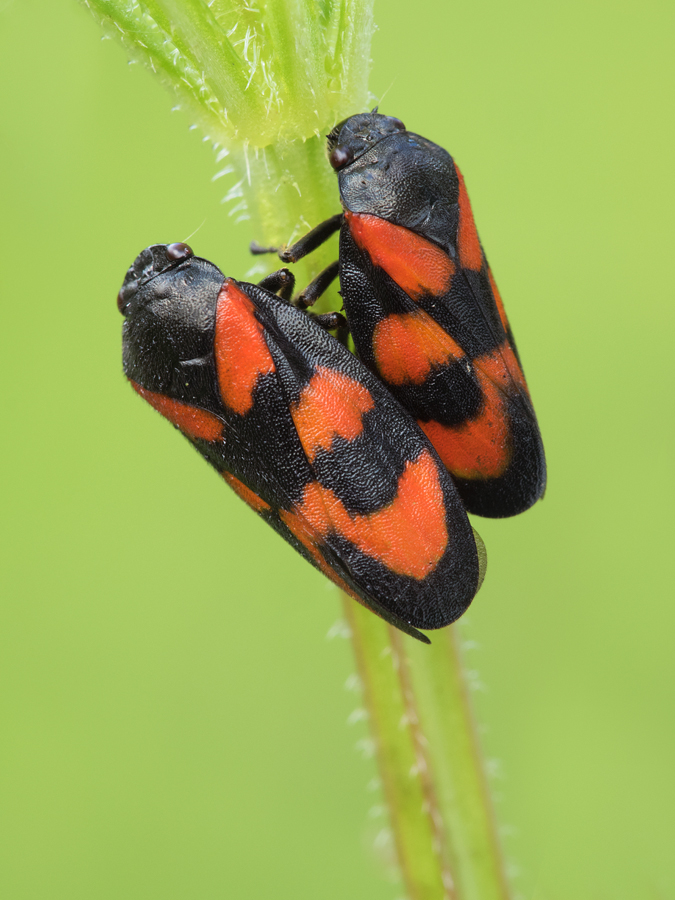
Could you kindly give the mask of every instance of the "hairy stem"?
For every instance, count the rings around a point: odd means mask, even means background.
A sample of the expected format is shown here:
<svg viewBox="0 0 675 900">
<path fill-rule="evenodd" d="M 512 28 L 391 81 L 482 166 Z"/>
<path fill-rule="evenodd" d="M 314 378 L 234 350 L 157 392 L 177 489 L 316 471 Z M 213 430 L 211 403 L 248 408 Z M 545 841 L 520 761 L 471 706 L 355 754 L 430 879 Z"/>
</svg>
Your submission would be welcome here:
<svg viewBox="0 0 675 900">
<path fill-rule="evenodd" d="M 510 894 L 505 875 L 454 626 L 432 634 L 432 646 L 423 645 L 383 622 L 345 596 L 345 612 L 349 625 L 386 799 L 401 873 L 410 900 L 508 900 Z"/>
<path fill-rule="evenodd" d="M 259 243 L 271 246 L 277 246 L 289 243 L 311 228 L 341 210 L 333 172 L 327 163 L 325 153 L 325 138 L 311 137 L 306 142 L 291 142 L 273 145 L 257 152 L 249 150 L 234 161 L 239 171 L 242 196 L 247 204 L 253 226 L 251 231 Z M 292 267 L 299 287 L 304 285 L 338 256 L 337 236 Z M 338 309 L 341 303 L 334 286 L 322 299 L 320 309 Z M 258 257 L 267 272 L 282 265 L 277 256 Z"/>
</svg>

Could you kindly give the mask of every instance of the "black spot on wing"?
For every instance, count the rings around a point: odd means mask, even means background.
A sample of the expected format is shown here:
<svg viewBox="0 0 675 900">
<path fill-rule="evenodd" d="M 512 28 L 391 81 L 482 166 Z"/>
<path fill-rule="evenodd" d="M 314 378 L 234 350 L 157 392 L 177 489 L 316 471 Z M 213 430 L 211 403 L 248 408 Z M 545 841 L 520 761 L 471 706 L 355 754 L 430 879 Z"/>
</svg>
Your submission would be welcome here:
<svg viewBox="0 0 675 900">
<path fill-rule="evenodd" d="M 433 370 L 422 385 L 406 384 L 392 388 L 397 398 L 418 420 L 427 421 L 433 420 L 447 426 L 456 426 L 476 417 L 483 407 L 483 395 L 475 374 L 468 360 L 465 358 Z"/>
<path fill-rule="evenodd" d="M 345 314 L 348 319 L 356 348 L 362 360 L 371 367 L 375 364 L 372 355 L 372 337 L 375 326 L 388 314 L 383 308 L 381 298 L 374 288 L 371 273 L 372 267 L 356 245 L 345 222 L 340 235 L 340 281 Z"/>
<path fill-rule="evenodd" d="M 483 264 L 480 271 L 476 272 L 468 269 L 460 269 L 456 275 L 466 282 L 483 321 L 476 321 L 476 327 L 486 348 L 493 349 L 503 343 L 506 333 L 503 326 L 489 280 L 487 263 L 483 254 Z"/>
<path fill-rule="evenodd" d="M 363 415 L 363 431 L 350 441 L 340 437 L 334 438 L 330 451 L 319 451 L 313 463 L 313 469 L 319 482 L 325 487 L 333 491 L 351 513 L 367 514 L 382 508 L 394 500 L 398 489 L 398 482 L 408 461 L 417 458 L 419 451 L 417 444 L 407 440 L 407 434 L 399 429 L 392 429 L 383 413 L 376 408 Z"/>
<path fill-rule="evenodd" d="M 301 501 L 304 489 L 313 478 L 275 372 L 262 376 L 257 383 L 254 393 L 254 405 L 243 417 L 231 413 L 227 416 L 223 442 L 203 447 L 205 441 L 197 444 L 199 450 L 219 471 L 228 470 L 274 507 L 288 507 Z"/>
</svg>

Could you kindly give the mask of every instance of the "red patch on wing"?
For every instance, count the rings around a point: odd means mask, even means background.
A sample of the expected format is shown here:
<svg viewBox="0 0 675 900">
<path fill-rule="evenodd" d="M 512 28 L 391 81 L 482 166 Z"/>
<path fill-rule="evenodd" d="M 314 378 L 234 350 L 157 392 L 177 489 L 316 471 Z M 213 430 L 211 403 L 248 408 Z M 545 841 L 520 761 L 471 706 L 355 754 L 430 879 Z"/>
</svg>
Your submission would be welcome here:
<svg viewBox="0 0 675 900">
<path fill-rule="evenodd" d="M 500 294 L 490 268 L 488 268 L 488 275 L 490 284 L 495 301 L 498 310 L 499 316 L 505 332 L 507 332 L 509 327 L 508 321 Z"/>
<path fill-rule="evenodd" d="M 513 393 L 517 391 L 524 391 L 529 397 L 529 393 L 522 370 L 508 340 L 502 343 L 496 350 L 474 360 L 474 366 L 478 374 L 483 373 L 497 386 L 508 393 Z"/>
<path fill-rule="evenodd" d="M 346 210 L 345 217 L 357 246 L 370 257 L 373 264 L 381 268 L 412 298 L 418 300 L 427 295 L 440 296 L 448 294 L 455 268 L 447 253 L 433 243 L 404 227 L 395 225 L 377 216 L 353 213 Z"/>
<path fill-rule="evenodd" d="M 226 279 L 219 294 L 216 315 L 215 340 L 215 359 L 221 396 L 225 405 L 239 415 L 247 413 L 253 407 L 253 393 L 259 376 L 273 372 L 275 367 L 264 337 L 262 324 L 255 317 L 253 304 L 246 294 L 230 279 Z"/>
<path fill-rule="evenodd" d="M 506 399 L 502 390 L 494 384 L 490 377 L 478 369 L 477 374 L 483 396 L 483 406 L 480 413 L 476 418 L 457 426 L 446 426 L 434 421 L 418 423 L 429 439 L 445 465 L 454 476 L 466 479 L 489 479 L 501 476 L 510 463 L 512 453 L 509 428 L 505 408 Z"/>
<path fill-rule="evenodd" d="M 364 605 L 361 599 L 326 561 L 323 556 L 321 550 L 322 539 L 302 516 L 285 510 L 279 510 L 280 517 L 294 535 L 308 551 L 320 569 L 331 581 L 356 600 Z"/>
<path fill-rule="evenodd" d="M 459 258 L 461 266 L 478 272 L 482 265 L 482 252 L 464 180 L 459 168 L 455 166 L 459 181 L 459 209 L 458 246 Z"/>
<path fill-rule="evenodd" d="M 491 354 L 475 360 L 474 365 L 484 371 L 497 383 L 502 384 L 505 388 L 512 389 L 512 384 L 529 396 L 529 390 L 527 386 L 523 371 L 507 338 L 498 349 Z M 508 321 L 499 292 L 491 272 L 488 271 L 490 282 L 504 330 L 508 331 Z"/>
<path fill-rule="evenodd" d="M 161 394 L 147 390 L 134 381 L 130 381 L 133 388 L 155 409 L 175 425 L 187 436 L 212 441 L 218 440 L 222 437 L 223 423 L 215 416 L 208 412 L 165 396 Z"/>
<path fill-rule="evenodd" d="M 407 463 L 398 483 L 398 490 L 395 499 L 382 509 L 366 515 L 350 513 L 334 493 L 317 482 L 310 483 L 305 489 L 302 501 L 292 513 L 281 513 L 282 519 L 290 526 L 288 517 L 292 515 L 312 534 L 322 539 L 332 532 L 336 532 L 356 546 L 363 553 L 377 560 L 396 574 L 422 580 L 433 571 L 445 552 L 449 538 L 446 525 L 445 505 L 437 466 L 429 451 L 423 451 L 417 461 Z"/>
<path fill-rule="evenodd" d="M 529 396 L 523 373 L 508 341 L 504 341 L 497 349 L 474 360 L 473 364 L 483 396 L 483 406 L 477 417 L 458 426 L 446 426 L 434 421 L 418 423 L 431 442 L 449 471 L 455 476 L 467 479 L 485 479 L 496 478 L 503 474 L 511 461 L 512 449 L 506 399 L 522 390 Z"/>
<path fill-rule="evenodd" d="M 270 505 L 261 498 L 232 474 L 228 472 L 223 472 L 222 475 L 225 480 L 239 497 L 258 513 L 271 509 Z"/>
<path fill-rule="evenodd" d="M 291 407 L 291 414 L 302 445 L 311 463 L 320 449 L 330 450 L 334 438 L 338 436 L 350 441 L 363 431 L 363 415 L 374 407 L 374 401 L 369 391 L 358 381 L 330 368 L 318 366 L 310 381 L 302 390 L 299 402 Z"/>
<path fill-rule="evenodd" d="M 422 385 L 433 369 L 459 359 L 464 355 L 458 344 L 424 311 L 419 310 L 410 313 L 392 314 L 378 323 L 373 332 L 373 350 L 379 374 L 387 383 L 395 385 L 411 384 Z"/>
</svg>

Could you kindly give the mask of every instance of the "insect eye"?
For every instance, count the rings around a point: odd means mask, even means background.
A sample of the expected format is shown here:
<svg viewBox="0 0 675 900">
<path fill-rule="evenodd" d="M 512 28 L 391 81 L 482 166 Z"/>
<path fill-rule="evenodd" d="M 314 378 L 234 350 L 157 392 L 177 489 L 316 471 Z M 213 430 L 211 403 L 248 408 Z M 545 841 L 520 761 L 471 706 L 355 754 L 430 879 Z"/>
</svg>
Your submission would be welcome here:
<svg viewBox="0 0 675 900">
<path fill-rule="evenodd" d="M 190 258 L 194 256 L 192 249 L 187 244 L 178 242 L 167 245 L 166 250 L 167 258 L 171 261 L 178 261 Z"/>
<path fill-rule="evenodd" d="M 117 306 L 120 313 L 124 315 L 126 307 L 126 298 L 123 287 L 119 292 L 117 298 Z"/>
<path fill-rule="evenodd" d="M 337 171 L 354 160 L 354 154 L 351 148 L 343 146 L 338 146 L 330 153 L 329 160 L 332 167 Z"/>
<path fill-rule="evenodd" d="M 404 124 L 400 119 L 396 118 L 392 118 L 392 123 L 395 128 L 400 131 L 405 131 L 406 129 Z"/>
</svg>

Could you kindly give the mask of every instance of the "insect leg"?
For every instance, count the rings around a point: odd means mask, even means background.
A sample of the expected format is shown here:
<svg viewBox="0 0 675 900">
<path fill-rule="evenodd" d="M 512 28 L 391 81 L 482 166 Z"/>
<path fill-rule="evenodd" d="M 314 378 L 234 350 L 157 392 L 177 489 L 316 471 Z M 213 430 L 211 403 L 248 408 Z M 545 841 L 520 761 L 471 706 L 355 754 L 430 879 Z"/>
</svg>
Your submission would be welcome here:
<svg viewBox="0 0 675 900">
<path fill-rule="evenodd" d="M 279 295 L 283 300 L 290 300 L 295 284 L 295 277 L 287 268 L 281 268 L 262 279 L 257 285 Z"/>
<path fill-rule="evenodd" d="M 341 227 L 344 214 L 340 213 L 322 222 L 308 233 L 293 244 L 284 248 L 264 247 L 253 240 L 250 245 L 250 252 L 255 255 L 260 255 L 270 253 L 277 253 L 283 262 L 296 262 L 311 252 L 326 241 L 330 237 Z"/>
<path fill-rule="evenodd" d="M 251 254 L 256 255 L 262 255 L 270 253 L 275 253 L 275 254 L 279 252 L 279 248 L 273 247 L 264 247 L 257 242 L 256 241 L 252 241 L 249 246 L 249 250 Z"/>
<path fill-rule="evenodd" d="M 335 333 L 335 338 L 344 346 L 352 352 L 354 352 L 353 343 L 350 347 L 350 330 L 348 324 L 346 323 L 338 327 Z"/>
<path fill-rule="evenodd" d="M 321 314 L 307 313 L 318 325 L 327 330 L 333 330 L 347 327 L 347 320 L 340 312 L 331 312 L 329 313 Z"/>
<path fill-rule="evenodd" d="M 337 276 L 339 271 L 339 262 L 336 260 L 327 267 L 294 298 L 294 305 L 303 310 L 313 305 L 317 300 L 327 289 Z"/>
<path fill-rule="evenodd" d="M 293 244 L 279 251 L 279 257 L 285 262 L 296 262 L 314 250 L 340 229 L 343 221 L 343 214 L 341 213 L 326 220 L 318 225 L 303 237 Z"/>
</svg>

